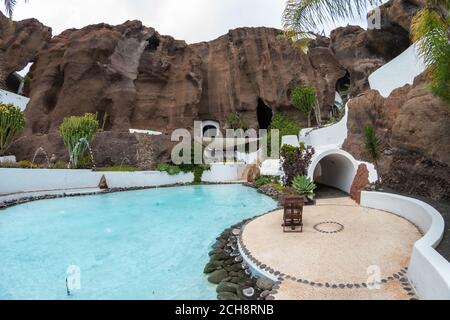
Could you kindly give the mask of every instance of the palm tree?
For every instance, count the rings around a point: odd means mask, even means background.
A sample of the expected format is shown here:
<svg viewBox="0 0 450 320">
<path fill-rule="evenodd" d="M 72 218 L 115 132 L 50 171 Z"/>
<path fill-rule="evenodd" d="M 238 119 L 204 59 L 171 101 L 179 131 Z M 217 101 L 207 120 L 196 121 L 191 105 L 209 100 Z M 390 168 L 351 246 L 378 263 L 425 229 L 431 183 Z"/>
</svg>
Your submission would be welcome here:
<svg viewBox="0 0 450 320">
<path fill-rule="evenodd" d="M 418 41 L 420 52 L 428 68 L 428 73 L 431 83 L 431 91 L 440 98 L 450 104 L 450 46 L 449 41 L 450 19 L 449 14 L 450 4 L 450 0 L 426 0 L 424 6 L 413 18 L 411 28 L 411 36 L 413 41 Z M 318 31 L 320 26 L 330 23 L 334 23 L 337 19 L 360 17 L 366 15 L 368 6 L 380 5 L 384 2 L 381 0 L 288 0 L 283 15 L 283 21 L 285 30 L 288 35 L 299 34 L 303 36 L 308 34 L 308 32 Z"/>
<path fill-rule="evenodd" d="M 379 170 L 378 161 L 380 160 L 381 156 L 381 142 L 379 138 L 376 133 L 374 128 L 370 126 L 366 126 L 364 129 L 364 138 L 365 146 L 367 154 L 375 166 L 375 168 L 378 173 L 379 179 L 381 183 L 381 175 Z"/>
<path fill-rule="evenodd" d="M 17 3 L 17 0 L 4 0 L 4 4 L 7 15 L 11 18 L 12 17 L 14 8 Z M 26 3 L 29 0 L 25 0 Z"/>
</svg>

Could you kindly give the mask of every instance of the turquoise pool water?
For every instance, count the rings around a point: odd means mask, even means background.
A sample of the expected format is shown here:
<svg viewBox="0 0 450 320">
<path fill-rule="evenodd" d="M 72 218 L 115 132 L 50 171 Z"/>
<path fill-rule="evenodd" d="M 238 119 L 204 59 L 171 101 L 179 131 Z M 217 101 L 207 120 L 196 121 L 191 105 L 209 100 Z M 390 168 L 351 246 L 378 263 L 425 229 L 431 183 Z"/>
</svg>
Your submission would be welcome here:
<svg viewBox="0 0 450 320">
<path fill-rule="evenodd" d="M 0 299 L 216 299 L 215 288 L 208 283 L 202 269 L 208 260 L 208 253 L 217 236 L 225 228 L 246 218 L 266 212 L 276 207 L 276 203 L 271 199 L 258 193 L 253 189 L 238 185 L 213 185 L 155 189 L 94 196 L 37 201 L 0 211 Z M 73 271 L 79 268 L 81 289 L 72 292 L 71 296 L 67 297 L 66 284 L 67 271 L 70 266 L 76 266 L 69 273 L 69 279 L 75 279 Z"/>
</svg>

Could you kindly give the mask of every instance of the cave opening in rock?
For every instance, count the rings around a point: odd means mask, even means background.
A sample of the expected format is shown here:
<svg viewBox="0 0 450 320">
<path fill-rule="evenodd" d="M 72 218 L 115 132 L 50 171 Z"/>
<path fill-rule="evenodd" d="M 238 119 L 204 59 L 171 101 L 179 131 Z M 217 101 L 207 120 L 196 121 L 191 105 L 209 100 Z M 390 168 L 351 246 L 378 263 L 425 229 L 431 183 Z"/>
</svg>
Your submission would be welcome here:
<svg viewBox="0 0 450 320">
<path fill-rule="evenodd" d="M 273 113 L 272 109 L 264 103 L 264 102 L 260 97 L 258 100 L 257 113 L 257 115 L 259 127 L 261 129 L 268 129 L 270 126 L 272 121 Z"/>
<path fill-rule="evenodd" d="M 154 35 L 147 40 L 148 44 L 147 45 L 146 50 L 151 51 L 156 51 L 160 44 L 160 39 L 155 35 Z"/>
<path fill-rule="evenodd" d="M 351 81 L 350 75 L 348 71 L 346 71 L 346 75 L 343 77 L 337 80 L 336 86 L 336 90 L 340 95 L 343 99 L 345 101 L 348 96 L 350 87 Z"/>
<path fill-rule="evenodd" d="M 14 72 L 7 77 L 6 82 L 6 87 L 8 91 L 15 93 L 20 93 L 21 89 L 23 85 L 23 79 L 18 73 Z"/>
</svg>

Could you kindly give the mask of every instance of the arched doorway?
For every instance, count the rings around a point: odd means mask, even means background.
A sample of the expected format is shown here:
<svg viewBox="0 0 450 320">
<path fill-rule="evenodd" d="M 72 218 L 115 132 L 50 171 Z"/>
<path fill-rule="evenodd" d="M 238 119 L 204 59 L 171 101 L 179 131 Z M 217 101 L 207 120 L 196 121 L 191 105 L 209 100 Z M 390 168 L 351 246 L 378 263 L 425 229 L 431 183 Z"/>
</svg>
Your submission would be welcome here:
<svg viewBox="0 0 450 320">
<path fill-rule="evenodd" d="M 350 194 L 351 187 L 357 170 L 357 164 L 355 159 L 348 153 L 342 150 L 329 150 L 315 155 L 308 171 L 308 176 L 317 183 L 336 188 Z"/>
</svg>

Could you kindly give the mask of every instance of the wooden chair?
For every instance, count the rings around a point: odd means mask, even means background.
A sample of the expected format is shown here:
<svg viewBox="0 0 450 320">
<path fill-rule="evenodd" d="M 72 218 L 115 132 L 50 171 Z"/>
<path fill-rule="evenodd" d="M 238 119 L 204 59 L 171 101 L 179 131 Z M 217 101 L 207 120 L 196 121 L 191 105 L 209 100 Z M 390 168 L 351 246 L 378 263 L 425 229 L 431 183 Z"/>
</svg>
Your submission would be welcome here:
<svg viewBox="0 0 450 320">
<path fill-rule="evenodd" d="M 303 232 L 303 223 L 302 219 L 304 202 L 304 198 L 300 196 L 290 196 L 284 198 L 284 203 L 283 228 L 283 232 Z M 291 229 L 290 231 L 287 229 Z"/>
</svg>

